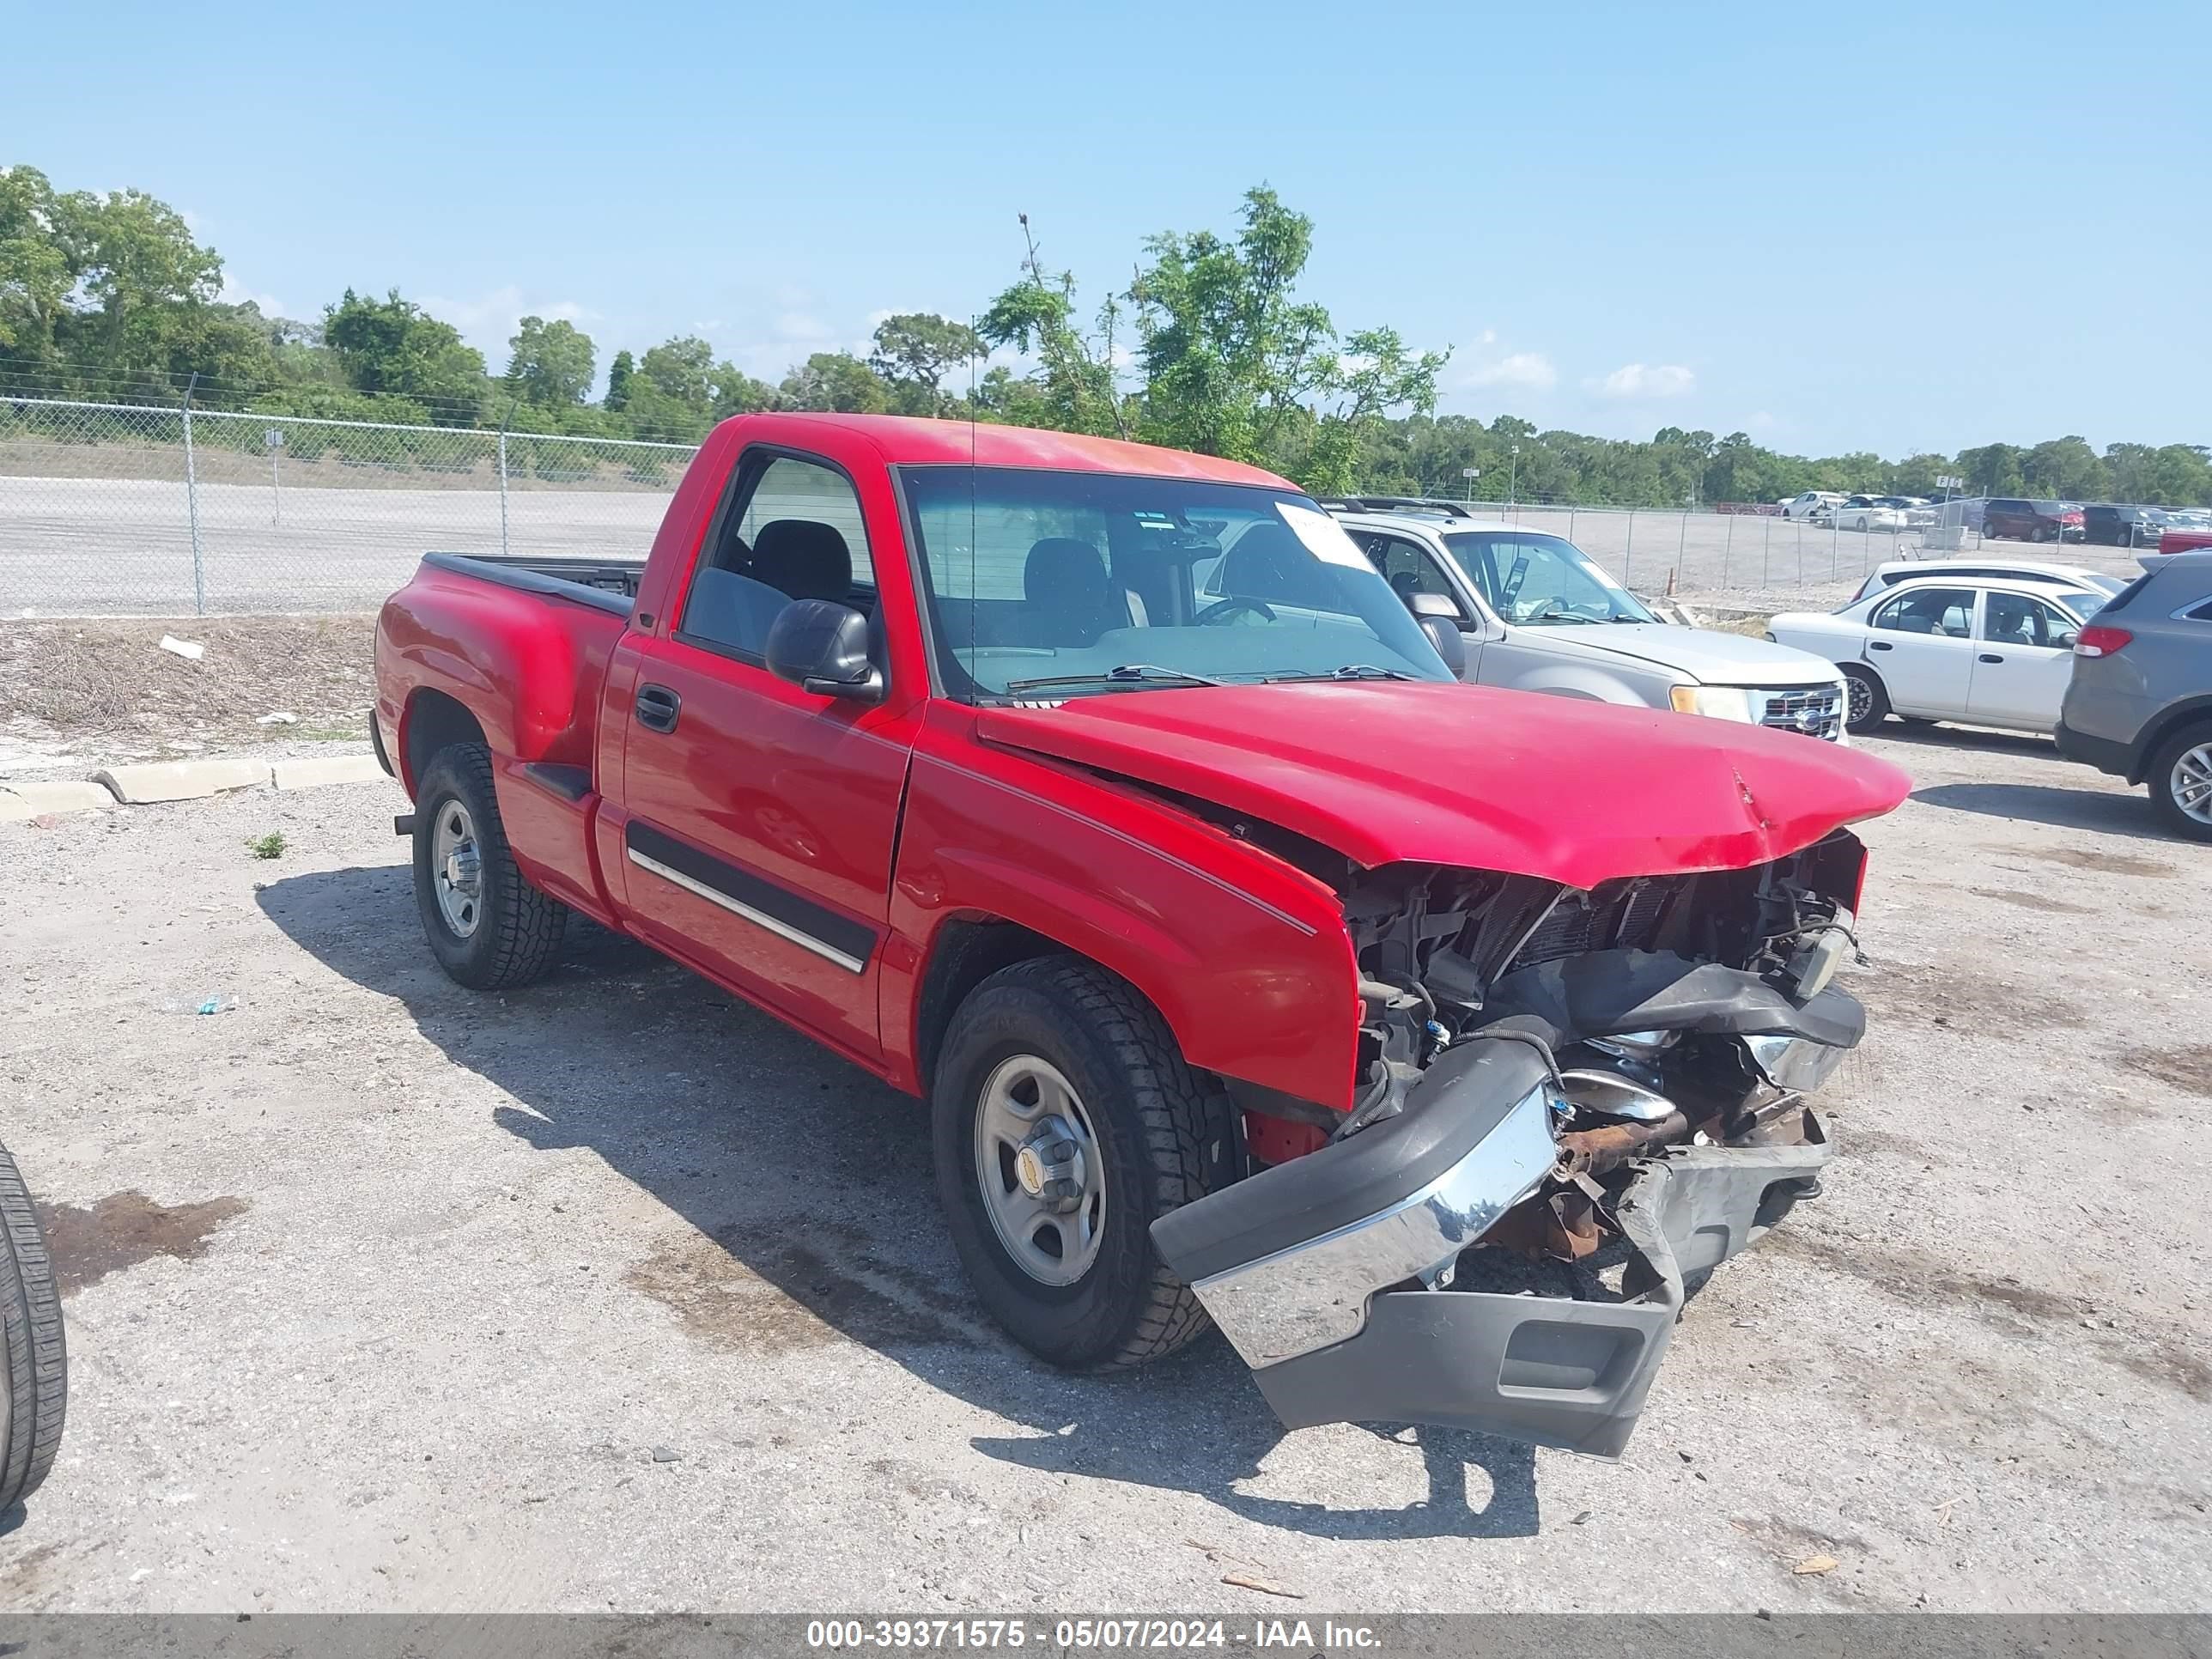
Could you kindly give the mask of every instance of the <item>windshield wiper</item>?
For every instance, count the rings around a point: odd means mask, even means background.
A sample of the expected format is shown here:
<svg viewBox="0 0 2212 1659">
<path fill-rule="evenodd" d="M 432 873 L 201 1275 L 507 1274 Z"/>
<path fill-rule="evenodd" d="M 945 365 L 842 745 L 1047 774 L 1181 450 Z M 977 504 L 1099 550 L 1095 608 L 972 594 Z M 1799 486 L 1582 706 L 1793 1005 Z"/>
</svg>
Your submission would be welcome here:
<svg viewBox="0 0 2212 1659">
<path fill-rule="evenodd" d="M 1101 684 L 1113 685 L 1173 684 L 1219 686 L 1228 683 L 1212 677 L 1146 663 L 1121 665 L 1103 671 L 1070 675 L 1012 679 L 1006 683 L 1005 691 L 1011 693 L 1052 687 Z"/>
<path fill-rule="evenodd" d="M 1311 681 L 1353 681 L 1375 679 L 1410 680 L 1415 677 L 1405 672 L 1368 664 L 1349 664 L 1325 672 L 1296 672 L 1264 676 L 1264 683 L 1275 683 Z"/>
</svg>

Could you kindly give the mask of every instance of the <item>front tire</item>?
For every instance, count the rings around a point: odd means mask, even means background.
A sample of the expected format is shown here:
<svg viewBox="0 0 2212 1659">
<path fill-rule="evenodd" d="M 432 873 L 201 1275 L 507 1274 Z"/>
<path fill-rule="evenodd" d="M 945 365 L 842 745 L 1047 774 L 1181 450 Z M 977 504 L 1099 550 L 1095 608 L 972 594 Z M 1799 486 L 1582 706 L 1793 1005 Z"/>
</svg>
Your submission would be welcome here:
<svg viewBox="0 0 2212 1659">
<path fill-rule="evenodd" d="M 493 990 L 522 986 L 543 975 L 561 946 L 568 908 L 532 887 L 514 860 L 499 813 L 489 750 L 481 744 L 459 744 L 436 751 L 417 787 L 414 837 L 414 873 L 418 909 L 432 953 L 448 976 L 473 989 Z"/>
<path fill-rule="evenodd" d="M 1073 1370 L 1112 1370 L 1164 1356 L 1202 1333 L 1208 1322 L 1194 1293 L 1170 1271 L 1152 1246 L 1152 1221 L 1205 1194 L 1231 1163 L 1234 1121 L 1226 1099 L 1186 1064 L 1161 1016 L 1124 981 L 1079 957 L 1054 956 L 1019 962 L 985 979 L 955 1012 L 935 1072 L 933 1096 L 933 1155 L 939 1193 L 953 1243 L 983 1305 L 1019 1344 L 1054 1365 Z"/>
<path fill-rule="evenodd" d="M 52 1468 L 62 1436 L 66 1412 L 66 1352 L 59 1296 L 50 1254 L 29 1194 L 11 1156 L 0 1148 L 0 1513 L 5 1513 L 40 1487 Z"/>
<path fill-rule="evenodd" d="M 2200 723 L 2178 732 L 2160 746 L 2148 768 L 2148 781 L 2152 799 L 2162 821 L 2175 833 L 2197 841 L 2212 842 L 2212 723 Z"/>
<path fill-rule="evenodd" d="M 1871 732 L 1880 726 L 1891 712 L 1888 696 L 1881 678 L 1870 670 L 1854 665 L 1844 665 L 1842 671 L 1845 680 L 1847 729 L 1855 733 Z"/>
</svg>

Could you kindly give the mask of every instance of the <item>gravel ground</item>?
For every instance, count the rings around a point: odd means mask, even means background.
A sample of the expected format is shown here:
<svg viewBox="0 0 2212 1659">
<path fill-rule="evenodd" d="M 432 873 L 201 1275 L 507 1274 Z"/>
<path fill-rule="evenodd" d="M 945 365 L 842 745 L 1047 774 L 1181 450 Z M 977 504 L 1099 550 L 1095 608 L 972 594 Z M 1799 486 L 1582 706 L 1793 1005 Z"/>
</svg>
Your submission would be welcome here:
<svg viewBox="0 0 2212 1659">
<path fill-rule="evenodd" d="M 383 783 L 0 826 L 5 1136 L 43 1200 L 69 1289 L 71 1419 L 52 1480 L 0 1534 L 0 1607 L 21 1610 L 481 1609 L 1067 1610 L 1838 1609 L 2202 1610 L 2212 1606 L 2212 1370 L 2205 1353 L 2212 1038 L 2212 849 L 2161 838 L 2143 799 L 2025 739 L 1894 726 L 1874 747 L 1914 773 L 1913 801 L 1875 825 L 1864 919 L 1872 1035 L 1826 1091 L 1843 1150 L 1827 1191 L 1692 1303 L 1627 1457 L 1615 1466 L 1451 1432 L 1334 1427 L 1284 1436 L 1218 1338 L 1149 1371 L 1103 1381 L 1055 1376 L 996 1337 L 968 1297 L 929 1195 L 923 1115 L 910 1103 L 671 965 L 604 934 L 579 938 L 550 982 L 501 998 L 465 993 L 429 965 Z M 262 862 L 242 843 L 274 829 L 289 850 Z M 1303 1602 L 1224 1584 L 1257 1577 Z"/>
</svg>

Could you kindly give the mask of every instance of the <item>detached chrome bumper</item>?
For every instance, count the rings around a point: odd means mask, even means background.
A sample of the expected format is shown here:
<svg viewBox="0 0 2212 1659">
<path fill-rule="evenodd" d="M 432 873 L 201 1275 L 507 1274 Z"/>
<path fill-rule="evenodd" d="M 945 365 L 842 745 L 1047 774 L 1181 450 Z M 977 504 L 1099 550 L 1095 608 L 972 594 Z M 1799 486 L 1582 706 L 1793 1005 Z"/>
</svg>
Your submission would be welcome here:
<svg viewBox="0 0 2212 1659">
<path fill-rule="evenodd" d="M 1701 1273 L 1757 1241 L 1813 1184 L 1831 1152 L 1818 1118 L 1806 1111 L 1804 1144 L 1785 1146 L 1671 1148 L 1639 1161 L 1613 1213 L 1648 1270 L 1644 1293 L 1615 1304 L 1445 1289 L 1459 1254 L 1541 1183 L 1555 1164 L 1551 1081 L 1536 1051 L 1525 1043 L 1477 1038 L 1449 1050 L 1420 1081 L 1401 1115 L 1174 1212 L 1153 1224 L 1154 1241 L 1249 1363 L 1263 1395 L 1291 1429 L 1341 1420 L 1416 1422 L 1462 1427 L 1603 1456 L 1618 1456 L 1630 1438 L 1683 1304 L 1685 1276 Z"/>
</svg>

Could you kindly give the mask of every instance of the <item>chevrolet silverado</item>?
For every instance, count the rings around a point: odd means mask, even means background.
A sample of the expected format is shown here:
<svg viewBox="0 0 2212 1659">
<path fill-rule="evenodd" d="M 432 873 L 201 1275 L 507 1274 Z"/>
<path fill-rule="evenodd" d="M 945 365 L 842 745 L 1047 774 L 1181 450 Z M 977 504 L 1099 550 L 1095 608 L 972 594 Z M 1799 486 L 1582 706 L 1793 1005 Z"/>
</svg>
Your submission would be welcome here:
<svg viewBox="0 0 2212 1659">
<path fill-rule="evenodd" d="M 430 556 L 381 612 L 376 642 L 378 750 L 410 792 L 416 895 L 431 951 L 464 986 L 514 988 L 548 968 L 570 910 L 640 939 L 930 1104 L 935 1177 L 951 1237 L 982 1303 L 1018 1342 L 1058 1366 L 1096 1370 L 1152 1359 L 1219 1325 L 1286 1425 L 1359 1419 L 1459 1425 L 1608 1456 L 1625 1446 L 1688 1291 L 1818 1188 L 1830 1138 L 1806 1098 L 1863 1034 L 1860 1005 L 1831 981 L 1851 950 L 1864 854 L 1846 825 L 1890 811 L 1908 787 L 1894 768 L 1846 748 L 1755 726 L 1457 684 L 1449 622 L 1411 615 L 1339 525 L 1284 478 L 1239 464 L 1090 437 L 890 417 L 757 414 L 724 422 L 690 464 L 643 566 Z M 1481 1289 L 1513 1256 L 1620 1270 L 1568 1276 L 1574 1295 Z"/>
</svg>

